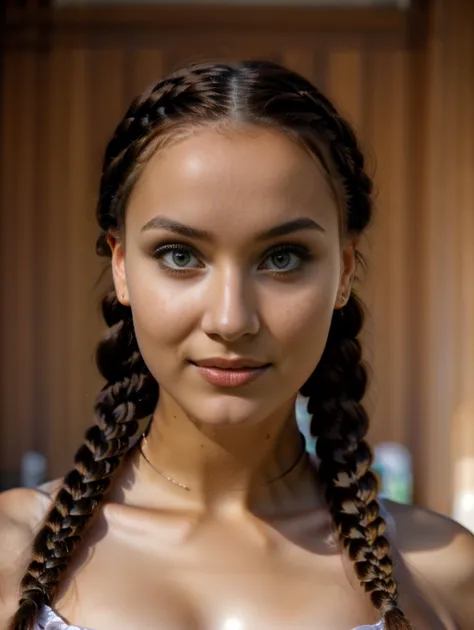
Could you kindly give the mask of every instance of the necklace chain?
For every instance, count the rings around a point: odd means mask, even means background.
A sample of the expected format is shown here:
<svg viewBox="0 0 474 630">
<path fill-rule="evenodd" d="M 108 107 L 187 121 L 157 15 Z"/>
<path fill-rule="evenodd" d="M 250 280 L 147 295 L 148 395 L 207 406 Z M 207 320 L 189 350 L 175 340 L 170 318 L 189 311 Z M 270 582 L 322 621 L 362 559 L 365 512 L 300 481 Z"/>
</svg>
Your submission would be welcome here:
<svg viewBox="0 0 474 630">
<path fill-rule="evenodd" d="M 140 453 L 152 470 L 173 484 L 187 491 L 191 491 L 191 489 L 188 485 L 184 484 L 169 476 L 154 465 L 148 458 L 143 449 L 143 445 L 147 446 L 148 445 L 146 433 L 143 433 L 138 446 Z M 278 476 L 268 481 L 265 485 L 269 485 L 283 478 L 293 471 L 302 459 L 306 452 L 306 442 L 304 437 L 301 433 L 302 449 L 296 460 L 292 464 L 291 466 Z"/>
</svg>

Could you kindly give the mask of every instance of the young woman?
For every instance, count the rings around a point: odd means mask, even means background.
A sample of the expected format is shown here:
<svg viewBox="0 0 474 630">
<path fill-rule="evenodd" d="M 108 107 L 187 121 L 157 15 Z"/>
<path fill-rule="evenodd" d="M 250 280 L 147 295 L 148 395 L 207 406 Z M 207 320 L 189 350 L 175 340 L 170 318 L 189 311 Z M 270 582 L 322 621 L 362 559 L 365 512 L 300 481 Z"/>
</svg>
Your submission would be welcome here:
<svg viewBox="0 0 474 630">
<path fill-rule="evenodd" d="M 370 449 L 364 439 L 369 421 L 361 403 L 367 384 L 358 337 L 364 317 L 353 287 L 359 259 L 357 244 L 371 217 L 371 184 L 354 134 L 323 95 L 301 77 L 273 63 L 247 62 L 233 65 L 192 65 L 160 82 L 133 103 L 106 150 L 97 216 L 100 228 L 98 254 L 110 257 L 115 289 L 102 302 L 108 332 L 97 351 L 98 366 L 106 382 L 95 403 L 95 423 L 75 457 L 75 467 L 58 485 L 38 491 L 16 489 L 1 496 L 0 624 L 10 630 L 93 628 L 100 630 L 430 630 L 474 628 L 474 539 L 456 523 L 418 508 L 379 505 Z M 313 435 L 317 437 L 317 457 L 308 453 L 295 419 L 295 401 L 299 391 L 309 399 Z M 145 421 L 145 434 L 140 436 L 139 420 Z"/>
</svg>

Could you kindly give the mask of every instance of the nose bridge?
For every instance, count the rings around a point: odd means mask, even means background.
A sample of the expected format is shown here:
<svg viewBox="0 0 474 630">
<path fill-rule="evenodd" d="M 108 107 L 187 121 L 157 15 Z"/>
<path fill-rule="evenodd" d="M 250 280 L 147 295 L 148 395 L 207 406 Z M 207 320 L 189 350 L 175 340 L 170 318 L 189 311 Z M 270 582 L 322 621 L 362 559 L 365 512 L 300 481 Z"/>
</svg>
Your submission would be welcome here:
<svg viewBox="0 0 474 630">
<path fill-rule="evenodd" d="M 243 335 L 257 333 L 259 328 L 259 322 L 257 313 L 252 279 L 249 274 L 235 264 L 227 263 L 219 269 L 215 269 L 210 280 L 208 302 L 204 319 L 204 328 L 208 334 L 216 334 L 228 340 L 235 339 Z"/>
</svg>

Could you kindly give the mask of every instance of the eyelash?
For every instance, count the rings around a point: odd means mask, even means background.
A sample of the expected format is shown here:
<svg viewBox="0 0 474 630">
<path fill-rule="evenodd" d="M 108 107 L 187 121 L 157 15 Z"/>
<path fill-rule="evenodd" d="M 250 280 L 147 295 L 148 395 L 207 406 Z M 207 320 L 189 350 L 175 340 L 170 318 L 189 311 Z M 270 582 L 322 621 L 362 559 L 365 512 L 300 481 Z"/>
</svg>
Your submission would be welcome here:
<svg viewBox="0 0 474 630">
<path fill-rule="evenodd" d="M 272 256 L 290 253 L 298 256 L 301 264 L 297 267 L 292 269 L 279 271 L 273 270 L 268 270 L 271 274 L 279 277 L 286 276 L 299 272 L 304 264 L 314 259 L 313 255 L 308 247 L 298 244 L 282 244 L 267 251 L 263 257 L 263 261 Z M 195 268 L 187 268 L 177 269 L 163 263 L 163 257 L 170 252 L 174 252 L 189 253 L 199 260 L 199 255 L 195 249 L 188 245 L 177 243 L 169 243 L 156 248 L 153 252 L 153 256 L 157 261 L 161 268 L 168 273 L 181 275 L 197 269 Z"/>
</svg>

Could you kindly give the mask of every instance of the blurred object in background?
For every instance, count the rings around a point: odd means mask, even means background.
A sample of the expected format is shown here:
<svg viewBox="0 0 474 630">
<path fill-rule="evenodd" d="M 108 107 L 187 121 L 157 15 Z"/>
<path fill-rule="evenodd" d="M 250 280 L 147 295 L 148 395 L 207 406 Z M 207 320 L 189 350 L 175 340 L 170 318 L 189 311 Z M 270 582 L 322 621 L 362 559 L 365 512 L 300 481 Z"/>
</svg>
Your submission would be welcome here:
<svg viewBox="0 0 474 630">
<path fill-rule="evenodd" d="M 47 460 L 45 456 L 38 452 L 34 451 L 28 451 L 23 456 L 21 460 L 21 478 L 20 482 L 22 487 L 31 488 L 36 488 L 46 481 Z"/>
<path fill-rule="evenodd" d="M 413 485 L 412 458 L 408 450 L 401 444 L 394 442 L 383 442 L 374 447 L 374 461 L 373 468 L 379 474 L 381 481 L 380 497 L 406 504 L 412 503 L 413 499 Z"/>
<path fill-rule="evenodd" d="M 312 416 L 308 412 L 307 408 L 308 402 L 308 398 L 301 395 L 298 395 L 296 403 L 296 418 L 299 429 L 306 441 L 306 448 L 309 453 L 314 454 L 315 450 L 316 439 L 311 436 L 310 429 L 310 425 Z"/>
<path fill-rule="evenodd" d="M 451 516 L 474 534 L 474 453 L 473 449 L 474 443 L 474 396 L 470 399 L 459 405 L 453 418 L 452 441 L 451 449 L 454 461 L 453 482 L 453 507 Z"/>
<path fill-rule="evenodd" d="M 474 458 L 465 458 L 456 463 L 455 469 L 455 482 L 457 489 L 454 497 L 453 518 L 473 533 L 474 531 Z"/>
</svg>

